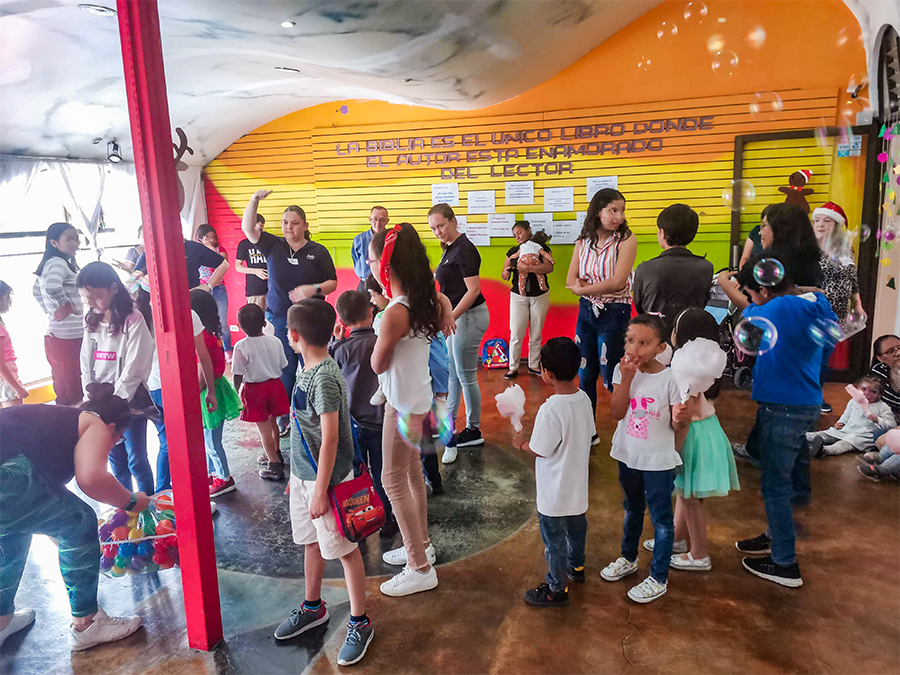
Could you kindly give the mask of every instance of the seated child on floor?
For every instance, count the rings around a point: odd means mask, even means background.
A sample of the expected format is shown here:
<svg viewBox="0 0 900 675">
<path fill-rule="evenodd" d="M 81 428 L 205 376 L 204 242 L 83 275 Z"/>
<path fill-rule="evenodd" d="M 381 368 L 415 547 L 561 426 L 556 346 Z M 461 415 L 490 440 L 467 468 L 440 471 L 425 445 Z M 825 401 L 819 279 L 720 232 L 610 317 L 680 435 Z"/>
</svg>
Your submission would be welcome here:
<svg viewBox="0 0 900 675">
<path fill-rule="evenodd" d="M 853 451 L 866 451 L 875 447 L 875 438 L 882 432 L 895 426 L 894 417 L 889 406 L 881 400 L 882 388 L 881 382 L 877 377 L 870 375 L 862 378 L 855 383 L 856 388 L 863 394 L 868 405 L 866 411 L 856 400 L 850 399 L 842 416 L 834 426 L 824 431 L 806 433 L 811 455 L 817 457 L 842 454 Z"/>
<path fill-rule="evenodd" d="M 519 263 L 525 263 L 529 265 L 538 265 L 544 262 L 555 264 L 555 259 L 542 247 L 552 238 L 544 231 L 536 231 L 531 239 L 519 245 L 519 251 L 509 258 L 517 259 Z M 546 274 L 540 273 L 535 273 L 541 290 L 547 291 L 548 287 Z M 525 287 L 528 274 L 519 274 L 519 292 L 522 297 L 526 295 Z"/>
<path fill-rule="evenodd" d="M 548 341 L 541 350 L 542 380 L 554 388 L 554 393 L 541 406 L 536 417 L 530 441 L 525 441 L 521 432 L 514 434 L 513 441 L 518 448 L 535 456 L 536 493 L 540 527 L 549 569 L 545 582 L 524 594 L 525 603 L 537 607 L 554 607 L 568 605 L 567 580 L 584 583 L 585 542 L 587 526 L 586 513 L 588 506 L 588 480 L 591 439 L 595 432 L 595 423 L 590 400 L 578 384 L 578 371 L 581 360 L 579 348 L 571 338 L 559 337 Z"/>
</svg>

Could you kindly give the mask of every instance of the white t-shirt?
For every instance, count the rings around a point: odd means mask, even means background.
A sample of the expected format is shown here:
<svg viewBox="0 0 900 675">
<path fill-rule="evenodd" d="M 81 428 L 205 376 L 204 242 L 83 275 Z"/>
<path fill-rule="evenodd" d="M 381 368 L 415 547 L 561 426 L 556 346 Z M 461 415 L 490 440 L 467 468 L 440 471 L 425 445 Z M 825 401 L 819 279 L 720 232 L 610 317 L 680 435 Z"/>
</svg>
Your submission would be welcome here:
<svg viewBox="0 0 900 675">
<path fill-rule="evenodd" d="M 675 437 L 671 422 L 671 406 L 682 401 L 676 381 L 670 369 L 666 368 L 659 373 L 649 374 L 637 371 L 631 384 L 629 410 L 625 418 L 619 421 L 612 442 L 611 457 L 622 462 L 632 469 L 646 471 L 660 471 L 672 469 L 683 463 L 675 448 Z M 621 384 L 622 378 L 618 363 L 613 373 L 613 385 Z"/>
<path fill-rule="evenodd" d="M 540 256 L 543 249 L 538 243 L 529 240 L 519 245 L 519 251 L 520 257 L 524 255 L 536 255 Z"/>
<path fill-rule="evenodd" d="M 153 357 L 150 375 L 148 379 L 147 386 L 149 391 L 161 389 L 160 368 L 158 358 L 158 349 L 154 345 L 153 353 Z M 194 310 L 191 310 L 192 320 L 192 329 L 194 338 L 199 335 L 205 330 L 202 322 Z"/>
<path fill-rule="evenodd" d="M 529 444 L 532 451 L 539 456 L 535 462 L 537 509 L 540 514 L 553 517 L 580 515 L 588 510 L 588 477 L 591 440 L 596 431 L 590 400 L 585 392 L 580 390 L 576 393 L 564 395 L 558 394 L 550 396 L 541 406 L 537 414 Z"/>
<path fill-rule="evenodd" d="M 273 379 L 280 378 L 282 371 L 288 364 L 281 341 L 276 337 L 269 335 L 262 335 L 251 337 L 246 337 L 234 344 L 232 367 L 232 374 L 243 376 L 243 381 L 247 383 L 258 383 Z"/>
</svg>

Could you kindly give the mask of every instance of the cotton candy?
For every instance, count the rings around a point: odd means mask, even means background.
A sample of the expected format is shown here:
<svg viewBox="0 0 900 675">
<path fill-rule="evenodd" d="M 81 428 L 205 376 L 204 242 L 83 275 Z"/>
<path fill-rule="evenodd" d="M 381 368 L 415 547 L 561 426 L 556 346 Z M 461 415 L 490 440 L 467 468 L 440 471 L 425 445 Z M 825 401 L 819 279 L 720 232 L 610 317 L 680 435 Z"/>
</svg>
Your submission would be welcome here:
<svg viewBox="0 0 900 675">
<path fill-rule="evenodd" d="M 690 396 L 696 396 L 708 390 L 722 374 L 726 365 L 726 354 L 719 346 L 717 342 L 703 338 L 697 338 L 690 341 L 674 353 L 671 363 L 671 369 L 682 396 L 682 402 L 687 402 Z"/>
<path fill-rule="evenodd" d="M 862 409 L 866 415 L 870 414 L 870 407 L 868 401 L 863 393 L 853 385 L 847 385 L 845 389 L 851 397 Z"/>
<path fill-rule="evenodd" d="M 517 384 L 507 388 L 505 391 L 495 396 L 498 412 L 504 417 L 509 418 L 516 432 L 522 431 L 523 427 L 521 420 L 524 415 L 525 394 L 522 388 Z"/>
</svg>

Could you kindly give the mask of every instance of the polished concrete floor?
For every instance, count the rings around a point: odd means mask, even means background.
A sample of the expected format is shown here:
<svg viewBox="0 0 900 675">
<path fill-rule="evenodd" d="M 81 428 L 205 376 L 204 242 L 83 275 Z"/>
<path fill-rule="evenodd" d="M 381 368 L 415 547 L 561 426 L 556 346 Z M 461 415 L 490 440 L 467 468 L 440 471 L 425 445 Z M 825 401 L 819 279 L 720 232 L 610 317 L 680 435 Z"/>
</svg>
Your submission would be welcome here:
<svg viewBox="0 0 900 675">
<path fill-rule="evenodd" d="M 900 673 L 900 500 L 897 483 L 875 484 L 858 474 L 854 455 L 812 461 L 813 503 L 797 513 L 803 588 L 790 590 L 756 578 L 742 569 L 733 541 L 762 532 L 766 525 L 756 469 L 738 461 L 742 490 L 725 498 L 707 500 L 713 571 L 707 574 L 671 571 L 667 596 L 647 606 L 629 602 L 625 591 L 646 574 L 650 554 L 640 552 L 640 574 L 615 584 L 601 580 L 599 570 L 618 555 L 623 514 L 615 464 L 607 455 L 613 427 L 602 397 L 598 426 L 603 441 L 592 457 L 586 584 L 571 586 L 568 608 L 537 610 L 523 604 L 520 594 L 540 581 L 546 570 L 533 502 L 533 462 L 510 446 L 509 424 L 495 413 L 492 396 L 505 387 L 501 371 L 481 372 L 487 444 L 482 452 L 461 452 L 458 464 L 443 468 L 446 493 L 429 498 L 429 520 L 437 551 L 440 585 L 433 592 L 397 599 L 383 597 L 378 588 L 388 570 L 379 560 L 380 550 L 392 544 L 373 536 L 363 548 L 370 583 L 368 609 L 377 631 L 366 658 L 354 671 L 383 673 Z M 9 639 L 0 651 L 0 673 L 333 673 L 348 611 L 347 595 L 338 569 L 329 568 L 323 594 L 333 617 L 328 625 L 287 643 L 277 643 L 271 632 L 303 596 L 302 552 L 291 544 L 282 485 L 261 482 L 253 476 L 258 449 L 253 428 L 236 422 L 227 429 L 226 446 L 239 482 L 239 490 L 220 499 L 215 524 L 225 642 L 208 654 L 187 649 L 179 572 L 171 569 L 152 576 L 101 579 L 100 600 L 109 613 L 137 613 L 145 618 L 145 628 L 122 642 L 73 655 L 66 645 L 67 605 L 52 542 L 36 536 L 17 603 L 37 608 L 38 620 L 29 630 Z M 733 440 L 745 439 L 756 409 L 745 392 L 725 391 L 717 404 L 722 425 Z M 528 397 L 526 426 L 550 390 L 535 377 L 519 377 Z M 828 385 L 828 397 L 839 414 L 847 398 L 839 385 Z M 823 429 L 837 418 L 823 418 Z"/>
</svg>

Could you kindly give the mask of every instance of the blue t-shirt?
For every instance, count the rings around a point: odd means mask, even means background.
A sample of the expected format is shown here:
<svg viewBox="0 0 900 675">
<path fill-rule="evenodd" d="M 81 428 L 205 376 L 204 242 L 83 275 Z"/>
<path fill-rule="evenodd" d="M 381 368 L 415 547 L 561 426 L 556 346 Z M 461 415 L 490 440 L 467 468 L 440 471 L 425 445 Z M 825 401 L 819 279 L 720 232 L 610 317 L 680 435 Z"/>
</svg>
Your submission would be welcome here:
<svg viewBox="0 0 900 675">
<path fill-rule="evenodd" d="M 822 366 L 830 357 L 833 347 L 824 347 L 814 340 L 809 329 L 818 322 L 830 320 L 836 322 L 837 318 L 824 295 L 811 293 L 799 296 L 793 295 L 779 296 L 760 306 L 752 304 L 743 311 L 744 317 L 758 316 L 768 319 L 777 329 L 777 340 L 771 350 L 757 356 L 754 368 L 752 399 L 757 402 L 798 406 L 820 406 L 823 400 L 820 379 Z"/>
<path fill-rule="evenodd" d="M 374 233 L 371 228 L 355 236 L 352 242 L 351 255 L 355 274 L 361 280 L 365 280 L 370 273 L 370 267 L 367 261 L 369 253 L 369 245 L 374 237 Z"/>
</svg>

